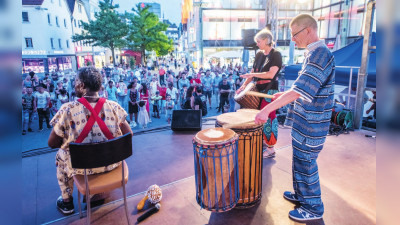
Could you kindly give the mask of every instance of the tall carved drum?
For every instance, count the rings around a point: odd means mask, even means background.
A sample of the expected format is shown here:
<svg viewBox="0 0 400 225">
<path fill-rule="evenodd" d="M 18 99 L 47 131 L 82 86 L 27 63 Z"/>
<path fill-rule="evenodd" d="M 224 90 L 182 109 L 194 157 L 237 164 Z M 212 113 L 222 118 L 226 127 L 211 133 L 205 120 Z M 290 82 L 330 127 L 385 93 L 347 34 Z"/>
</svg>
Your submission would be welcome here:
<svg viewBox="0 0 400 225">
<path fill-rule="evenodd" d="M 238 135 L 230 129 L 220 128 L 212 128 L 203 130 L 197 133 L 193 140 L 196 189 L 196 200 L 201 207 L 210 211 L 221 212 L 227 211 L 233 208 L 237 203 L 239 198 L 238 171 L 238 153 L 237 149 L 238 145 Z"/>
<path fill-rule="evenodd" d="M 233 130 L 239 135 L 238 148 L 238 154 L 239 188 L 240 196 L 236 207 L 243 208 L 251 207 L 258 203 L 261 199 L 262 187 L 262 169 L 263 165 L 262 148 L 262 125 L 258 125 L 253 122 L 248 122 L 250 119 L 255 117 L 259 110 L 244 110 L 242 111 L 222 114 L 217 117 L 216 127 L 220 127 L 226 125 Z"/>
</svg>

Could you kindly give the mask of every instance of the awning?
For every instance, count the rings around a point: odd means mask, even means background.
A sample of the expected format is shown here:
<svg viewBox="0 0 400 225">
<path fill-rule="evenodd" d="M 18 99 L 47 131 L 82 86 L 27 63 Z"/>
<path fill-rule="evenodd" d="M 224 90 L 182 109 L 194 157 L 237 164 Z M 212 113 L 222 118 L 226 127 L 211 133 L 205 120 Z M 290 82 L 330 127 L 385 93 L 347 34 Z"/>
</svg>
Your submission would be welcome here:
<svg viewBox="0 0 400 225">
<path fill-rule="evenodd" d="M 350 68 L 340 68 L 340 66 L 355 67 L 361 67 L 361 61 L 363 42 L 363 38 L 361 38 L 356 41 L 338 50 L 333 52 L 335 59 L 336 64 L 335 83 L 339 85 L 348 86 L 350 73 Z M 367 87 L 376 88 L 376 50 L 370 54 L 368 70 Z M 298 78 L 298 73 L 301 69 L 301 64 L 286 66 L 285 71 L 285 79 L 294 80 Z M 353 69 L 352 84 L 353 87 L 356 87 L 357 83 L 358 69 Z M 372 33 L 371 40 L 371 45 L 376 47 L 376 33 Z"/>
<path fill-rule="evenodd" d="M 120 55 L 123 56 L 127 56 L 140 57 L 141 55 L 141 53 L 140 52 L 136 52 L 131 50 L 126 50 Z"/>
</svg>

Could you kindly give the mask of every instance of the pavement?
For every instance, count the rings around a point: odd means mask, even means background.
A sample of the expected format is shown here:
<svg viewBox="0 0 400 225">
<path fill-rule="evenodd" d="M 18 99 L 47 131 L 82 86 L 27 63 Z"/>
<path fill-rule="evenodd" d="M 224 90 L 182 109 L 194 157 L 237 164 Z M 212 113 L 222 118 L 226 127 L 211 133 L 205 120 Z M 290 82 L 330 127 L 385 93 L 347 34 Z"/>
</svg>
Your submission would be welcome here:
<svg viewBox="0 0 400 225">
<path fill-rule="evenodd" d="M 136 205 L 144 195 L 144 191 L 152 184 L 158 184 L 163 190 L 162 208 L 159 212 L 141 223 L 146 224 L 280 224 L 284 225 L 301 224 L 288 219 L 288 213 L 295 206 L 282 198 L 282 193 L 292 188 L 291 167 L 292 150 L 291 146 L 290 129 L 279 128 L 279 134 L 275 159 L 263 159 L 262 180 L 262 196 L 260 204 L 248 209 L 233 209 L 227 212 L 221 213 L 210 212 L 200 208 L 195 199 L 195 187 L 192 139 L 197 132 L 174 132 L 167 128 L 142 131 L 133 136 L 133 155 L 126 160 L 129 167 L 129 180 L 127 187 L 129 219 L 133 222 L 144 212 L 136 210 Z M 363 225 L 376 224 L 376 139 L 364 136 L 376 134 L 372 132 L 361 130 L 345 134 L 327 137 L 325 146 L 318 159 L 322 196 L 325 207 L 324 218 L 307 224 L 320 224 Z M 86 219 L 79 219 L 76 189 L 73 194 L 76 213 L 66 217 L 56 209 L 55 202 L 60 193 L 56 178 L 56 170 L 54 162 L 55 152 L 23 157 L 22 162 L 23 191 L 22 224 L 86 224 Z M 122 196 L 122 190 L 115 190 L 108 194 L 105 205 L 92 209 L 92 224 L 126 224 Z M 214 127 L 215 117 L 206 119 L 202 129 Z M 152 206 L 147 204 L 146 209 Z"/>
</svg>

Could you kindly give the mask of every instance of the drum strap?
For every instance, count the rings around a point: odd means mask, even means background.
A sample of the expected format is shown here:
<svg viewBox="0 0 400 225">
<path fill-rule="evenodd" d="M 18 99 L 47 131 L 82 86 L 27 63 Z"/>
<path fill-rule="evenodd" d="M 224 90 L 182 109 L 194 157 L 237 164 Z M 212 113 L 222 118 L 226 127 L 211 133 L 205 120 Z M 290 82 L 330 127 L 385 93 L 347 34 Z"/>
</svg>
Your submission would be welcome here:
<svg viewBox="0 0 400 225">
<path fill-rule="evenodd" d="M 104 104 L 106 100 L 105 98 L 100 98 L 98 102 L 96 104 L 94 109 L 84 97 L 81 98 L 77 100 L 84 105 L 91 113 L 91 114 L 87 122 L 82 131 L 76 140 L 75 143 L 82 143 L 83 140 L 87 137 L 93 126 L 96 121 L 101 130 L 106 137 L 109 140 L 114 138 L 112 134 L 108 128 L 107 127 L 105 123 L 98 115 Z"/>
</svg>

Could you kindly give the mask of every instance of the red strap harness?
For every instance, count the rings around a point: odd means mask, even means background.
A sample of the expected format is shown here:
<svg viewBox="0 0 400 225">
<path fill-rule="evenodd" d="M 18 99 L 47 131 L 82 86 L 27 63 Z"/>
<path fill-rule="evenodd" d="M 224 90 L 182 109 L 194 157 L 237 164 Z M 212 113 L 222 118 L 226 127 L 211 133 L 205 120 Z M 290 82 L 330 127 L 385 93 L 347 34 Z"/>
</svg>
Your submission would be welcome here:
<svg viewBox="0 0 400 225">
<path fill-rule="evenodd" d="M 105 98 L 100 98 L 98 102 L 96 104 L 94 108 L 94 109 L 84 97 L 81 98 L 77 100 L 84 105 L 90 112 L 91 114 L 85 126 L 80 134 L 76 140 L 75 143 L 82 143 L 83 140 L 87 137 L 93 126 L 96 121 L 101 130 L 108 140 L 115 138 L 107 127 L 105 123 L 98 115 L 104 104 L 106 100 Z"/>
</svg>

